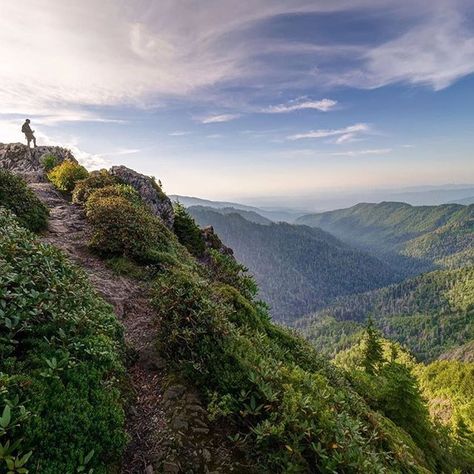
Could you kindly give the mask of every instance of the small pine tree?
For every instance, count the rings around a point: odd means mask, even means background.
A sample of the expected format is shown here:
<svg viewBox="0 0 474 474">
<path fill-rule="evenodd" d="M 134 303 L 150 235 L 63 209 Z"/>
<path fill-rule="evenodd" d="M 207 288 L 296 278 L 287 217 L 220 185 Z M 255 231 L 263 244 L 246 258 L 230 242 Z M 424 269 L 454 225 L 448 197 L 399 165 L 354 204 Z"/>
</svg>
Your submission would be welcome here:
<svg viewBox="0 0 474 474">
<path fill-rule="evenodd" d="M 374 328 L 373 321 L 371 317 L 369 317 L 366 328 L 365 343 L 363 350 L 363 365 L 367 373 L 374 374 L 376 370 L 380 365 L 383 361 L 383 350 L 382 345 L 378 331 Z"/>
<path fill-rule="evenodd" d="M 185 246 L 193 256 L 200 257 L 204 254 L 205 248 L 205 244 L 200 230 L 194 220 L 187 211 L 184 206 L 177 202 L 174 206 L 175 219 L 174 220 L 174 232 L 181 244 Z"/>
</svg>

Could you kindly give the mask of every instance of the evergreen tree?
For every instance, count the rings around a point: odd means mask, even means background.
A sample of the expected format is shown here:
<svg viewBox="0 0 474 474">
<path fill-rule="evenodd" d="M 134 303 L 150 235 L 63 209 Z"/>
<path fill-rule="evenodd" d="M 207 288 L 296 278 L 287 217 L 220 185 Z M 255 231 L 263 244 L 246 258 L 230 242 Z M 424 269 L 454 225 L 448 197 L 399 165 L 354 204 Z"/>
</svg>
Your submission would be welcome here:
<svg viewBox="0 0 474 474">
<path fill-rule="evenodd" d="M 373 321 L 371 317 L 369 317 L 366 328 L 365 341 L 365 345 L 363 349 L 363 365 L 367 373 L 368 373 L 373 375 L 377 369 L 383 361 L 383 350 L 382 345 L 378 331 L 374 328 Z"/>
<path fill-rule="evenodd" d="M 174 231 L 180 242 L 182 244 L 186 247 L 191 254 L 197 257 L 201 257 L 204 253 L 205 249 L 205 244 L 199 228 L 184 206 L 177 202 L 174 206 L 175 217 L 174 222 Z"/>
</svg>

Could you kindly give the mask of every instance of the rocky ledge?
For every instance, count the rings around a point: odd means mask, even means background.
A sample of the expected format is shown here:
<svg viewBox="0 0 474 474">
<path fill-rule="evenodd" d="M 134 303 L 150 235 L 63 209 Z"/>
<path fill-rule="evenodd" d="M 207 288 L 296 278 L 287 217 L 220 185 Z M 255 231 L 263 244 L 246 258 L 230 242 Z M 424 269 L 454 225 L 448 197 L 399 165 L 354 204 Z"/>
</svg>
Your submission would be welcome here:
<svg viewBox="0 0 474 474">
<path fill-rule="evenodd" d="M 0 142 L 0 168 L 4 168 L 21 175 L 29 182 L 41 182 L 46 181 L 45 172 L 42 163 L 42 157 L 49 155 L 54 155 L 59 163 L 65 160 L 69 160 L 77 162 L 70 150 L 61 147 L 51 146 L 40 146 L 30 150 L 26 145 L 19 143 L 4 144 Z"/>
</svg>

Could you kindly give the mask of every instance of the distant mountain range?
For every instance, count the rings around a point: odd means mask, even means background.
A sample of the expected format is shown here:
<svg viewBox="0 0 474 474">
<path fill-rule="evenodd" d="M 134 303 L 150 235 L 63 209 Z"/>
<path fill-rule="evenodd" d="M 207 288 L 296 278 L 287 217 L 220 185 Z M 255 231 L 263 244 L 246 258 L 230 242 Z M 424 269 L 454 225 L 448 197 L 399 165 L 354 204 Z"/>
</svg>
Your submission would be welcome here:
<svg viewBox="0 0 474 474">
<path fill-rule="evenodd" d="M 412 206 L 406 203 L 392 202 L 383 202 L 378 204 L 361 203 L 350 208 L 303 216 L 297 219 L 297 223 L 323 229 L 347 243 L 375 255 L 407 275 L 414 275 L 418 273 L 444 267 L 455 267 L 474 263 L 474 205 L 466 206 L 455 204 L 448 204 L 437 206 Z"/>
<path fill-rule="evenodd" d="M 261 297 L 270 304 L 272 315 L 278 321 L 289 322 L 305 313 L 324 307 L 339 296 L 353 294 L 384 286 L 399 279 L 398 275 L 386 264 L 364 252 L 354 249 L 323 230 L 285 223 L 255 223 L 236 213 L 200 206 L 191 206 L 188 210 L 200 226 L 212 225 L 224 243 L 233 249 L 238 260 L 249 268 L 256 278 L 261 290 Z"/>
<path fill-rule="evenodd" d="M 171 200 L 176 202 L 177 201 L 186 207 L 197 206 L 201 206 L 218 209 L 226 209 L 240 211 L 244 211 L 248 213 L 246 218 L 250 218 L 251 213 L 256 213 L 270 221 L 277 222 L 283 221 L 286 222 L 293 222 L 295 219 L 308 212 L 308 211 L 283 207 L 256 207 L 232 202 L 218 201 L 214 201 L 188 196 L 170 195 Z M 255 215 L 252 219 L 256 219 Z M 243 213 L 242 216 L 246 217 Z"/>
<path fill-rule="evenodd" d="M 230 207 L 214 208 L 206 206 L 192 206 L 188 208 L 193 213 L 197 213 L 200 211 L 204 212 L 207 211 L 213 211 L 223 215 L 235 214 L 239 215 L 246 220 L 253 223 L 265 225 L 270 225 L 273 221 L 261 215 L 254 211 L 239 209 L 234 207 Z"/>
<path fill-rule="evenodd" d="M 416 206 L 435 205 L 450 203 L 471 204 L 474 196 L 474 184 L 454 185 L 422 186 L 394 189 L 356 190 L 352 191 L 342 190 L 323 190 L 300 196 L 275 196 L 263 198 L 246 199 L 245 203 L 258 207 L 278 206 L 297 209 L 308 209 L 312 212 L 321 212 L 350 207 L 362 202 L 373 203 L 378 203 L 383 201 L 402 202 Z"/>
<path fill-rule="evenodd" d="M 465 205 L 469 205 L 474 204 L 474 195 L 472 196 L 452 201 L 449 203 L 455 203 Z"/>
</svg>

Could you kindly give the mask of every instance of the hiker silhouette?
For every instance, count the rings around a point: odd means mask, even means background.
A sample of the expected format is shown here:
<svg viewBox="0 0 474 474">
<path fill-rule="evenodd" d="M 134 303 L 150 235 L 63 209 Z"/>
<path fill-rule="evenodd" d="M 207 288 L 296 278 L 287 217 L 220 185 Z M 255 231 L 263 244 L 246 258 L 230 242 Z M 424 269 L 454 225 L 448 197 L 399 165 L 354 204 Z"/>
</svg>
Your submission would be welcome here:
<svg viewBox="0 0 474 474">
<path fill-rule="evenodd" d="M 31 129 L 30 124 L 30 119 L 26 119 L 23 125 L 21 130 L 25 135 L 27 142 L 28 148 L 30 148 L 30 144 L 32 140 L 33 142 L 34 148 L 36 148 L 36 139 L 34 135 L 34 130 Z"/>
</svg>

